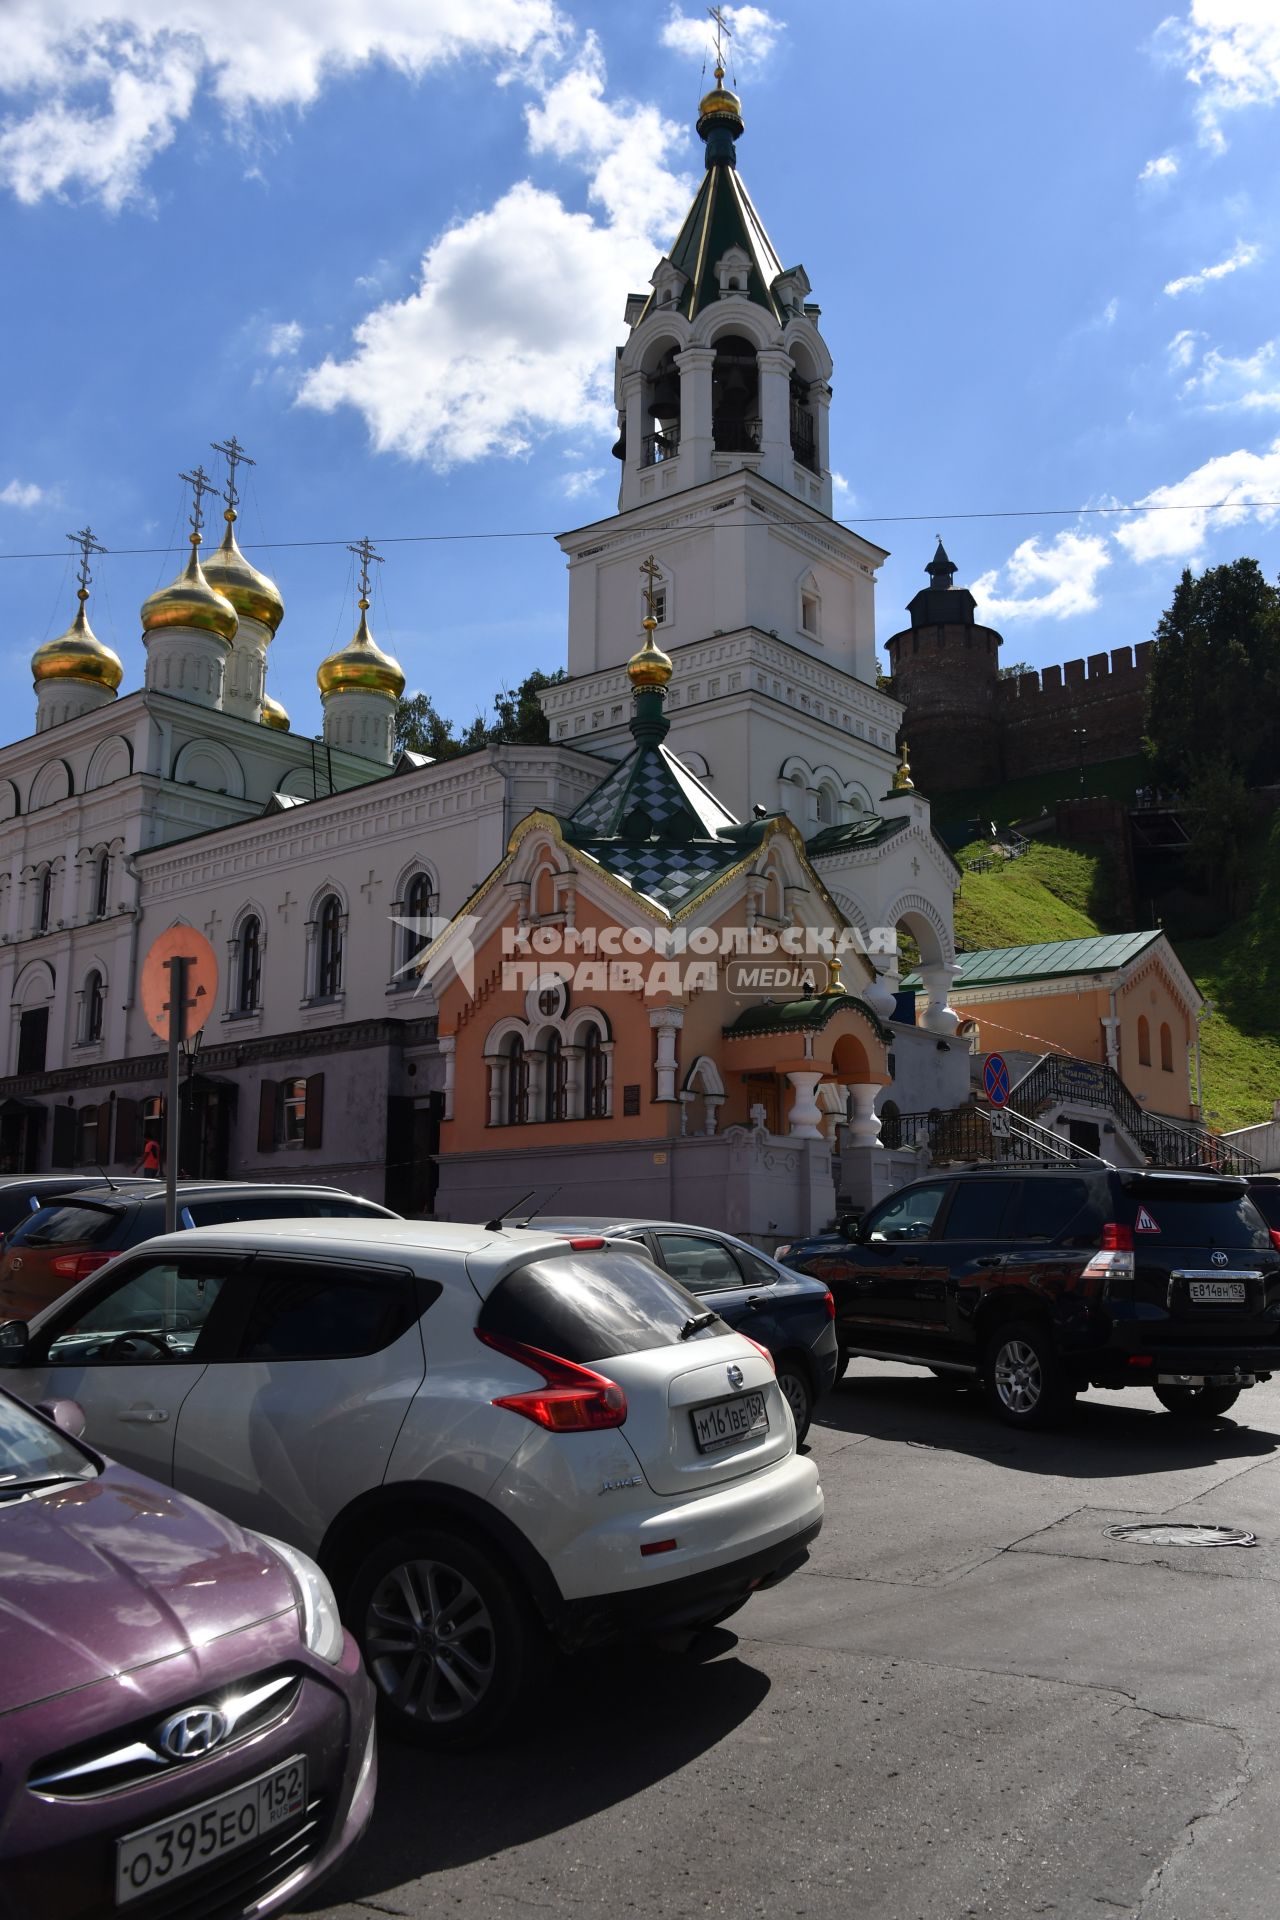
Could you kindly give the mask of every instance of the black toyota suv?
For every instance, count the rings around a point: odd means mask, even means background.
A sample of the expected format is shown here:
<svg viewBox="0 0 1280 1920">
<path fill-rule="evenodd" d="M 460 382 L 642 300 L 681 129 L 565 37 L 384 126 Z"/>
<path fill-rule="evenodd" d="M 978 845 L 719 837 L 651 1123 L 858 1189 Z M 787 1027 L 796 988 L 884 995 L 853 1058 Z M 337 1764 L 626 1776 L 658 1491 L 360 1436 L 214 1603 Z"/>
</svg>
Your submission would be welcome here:
<svg viewBox="0 0 1280 1920">
<path fill-rule="evenodd" d="M 1150 1387 L 1169 1412 L 1185 1417 L 1214 1418 L 1232 1406 L 1240 1391 L 1280 1371 L 1280 1230 L 1267 1226 L 1242 1179 L 1203 1173 L 1075 1167 L 943 1172 L 902 1189 L 869 1211 L 849 1238 L 794 1243 L 784 1261 L 824 1281 L 833 1293 L 841 1354 L 925 1364 L 947 1380 L 979 1379 L 996 1413 L 1017 1427 L 1047 1424 L 1084 1388 Z"/>
</svg>

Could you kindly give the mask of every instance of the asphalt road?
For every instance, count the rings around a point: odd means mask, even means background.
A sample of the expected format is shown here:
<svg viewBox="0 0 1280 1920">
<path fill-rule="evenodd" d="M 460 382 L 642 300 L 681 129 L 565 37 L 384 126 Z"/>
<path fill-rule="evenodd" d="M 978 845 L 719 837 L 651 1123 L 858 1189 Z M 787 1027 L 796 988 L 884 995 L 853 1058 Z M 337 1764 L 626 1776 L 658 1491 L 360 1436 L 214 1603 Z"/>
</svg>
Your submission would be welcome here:
<svg viewBox="0 0 1280 1920">
<path fill-rule="evenodd" d="M 1012 1435 L 977 1400 L 912 1369 L 855 1363 L 810 1435 L 827 1494 L 827 1524 L 805 1572 L 751 1602 L 696 1660 L 639 1649 L 567 1665 L 530 1726 L 503 1749 L 439 1762 L 384 1742 L 378 1811 L 365 1845 L 310 1911 L 355 1920 L 374 1914 L 516 1920 L 545 1912 L 697 1920 L 709 1915 L 795 1915 L 817 1920 L 967 1920 L 967 1916 L 1141 1916 L 1141 1920 L 1272 1920 L 1278 1908 L 1280 1747 L 1280 1383 L 1243 1394 L 1232 1416 L 1203 1431 L 1178 1427 L 1147 1393 L 1086 1396 L 1072 1426 L 1054 1435 Z M 1105 1539 L 1106 1525 L 1155 1515 L 1253 1528 L 1255 1548 L 1138 1547 Z"/>
</svg>

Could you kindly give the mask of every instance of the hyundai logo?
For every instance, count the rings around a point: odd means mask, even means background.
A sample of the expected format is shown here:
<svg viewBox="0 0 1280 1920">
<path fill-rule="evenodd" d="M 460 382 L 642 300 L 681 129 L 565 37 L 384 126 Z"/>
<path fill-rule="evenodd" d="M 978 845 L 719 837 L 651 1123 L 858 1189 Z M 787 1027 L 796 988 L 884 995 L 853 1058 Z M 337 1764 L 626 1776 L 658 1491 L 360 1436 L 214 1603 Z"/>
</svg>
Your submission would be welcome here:
<svg viewBox="0 0 1280 1920">
<path fill-rule="evenodd" d="M 1228 1260 L 1227 1254 L 1224 1251 L 1216 1250 L 1211 1253 L 1211 1262 L 1214 1266 L 1221 1267 L 1226 1265 Z"/>
<path fill-rule="evenodd" d="M 744 1376 L 741 1368 L 735 1364 L 730 1364 L 727 1369 L 727 1375 L 730 1386 L 736 1390 L 741 1388 L 744 1383 Z"/>
<path fill-rule="evenodd" d="M 158 1747 L 171 1758 L 181 1760 L 198 1758 L 212 1751 L 226 1738 L 230 1725 L 227 1716 L 212 1706 L 200 1705 L 169 1717 L 159 1728 L 157 1738 Z"/>
</svg>

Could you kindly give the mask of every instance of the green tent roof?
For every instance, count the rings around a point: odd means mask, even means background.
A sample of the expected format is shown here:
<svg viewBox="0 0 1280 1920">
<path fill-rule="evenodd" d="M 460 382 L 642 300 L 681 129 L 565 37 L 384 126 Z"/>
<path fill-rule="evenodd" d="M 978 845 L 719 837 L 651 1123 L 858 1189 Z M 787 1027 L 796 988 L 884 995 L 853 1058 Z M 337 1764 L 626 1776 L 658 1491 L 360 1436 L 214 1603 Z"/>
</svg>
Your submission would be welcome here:
<svg viewBox="0 0 1280 1920">
<path fill-rule="evenodd" d="M 823 1028 L 838 1011 L 848 1007 L 861 1015 L 881 1039 L 889 1043 L 892 1033 L 861 998 L 843 992 L 806 997 L 786 1002 L 763 1001 L 749 1005 L 722 1031 L 726 1036 L 738 1037 L 762 1034 L 814 1031 Z"/>
<path fill-rule="evenodd" d="M 1163 936 L 1159 929 L 1108 936 L 1100 936 L 1032 945 L 957 953 L 959 971 L 951 988 L 952 997 L 963 997 L 963 989 L 1034 982 L 1096 973 L 1109 973 L 1124 968 Z M 917 971 L 902 981 L 903 989 L 919 988 L 923 983 Z"/>
</svg>

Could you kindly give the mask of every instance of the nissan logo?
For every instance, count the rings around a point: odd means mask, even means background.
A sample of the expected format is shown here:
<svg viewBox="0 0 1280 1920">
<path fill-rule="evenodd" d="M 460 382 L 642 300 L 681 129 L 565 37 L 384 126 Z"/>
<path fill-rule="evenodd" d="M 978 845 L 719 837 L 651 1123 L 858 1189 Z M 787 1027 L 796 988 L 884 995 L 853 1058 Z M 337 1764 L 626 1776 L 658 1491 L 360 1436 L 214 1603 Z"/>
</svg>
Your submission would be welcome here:
<svg viewBox="0 0 1280 1920">
<path fill-rule="evenodd" d="M 730 1364 L 727 1369 L 727 1375 L 730 1386 L 736 1390 L 741 1388 L 744 1383 L 744 1376 L 741 1368 L 735 1364 Z"/>
<path fill-rule="evenodd" d="M 1214 1266 L 1219 1267 L 1225 1266 L 1228 1261 L 1228 1257 L 1225 1251 L 1216 1250 L 1211 1253 L 1211 1262 Z"/>
<path fill-rule="evenodd" d="M 157 1738 L 158 1747 L 171 1758 L 181 1760 L 198 1758 L 212 1751 L 226 1738 L 230 1725 L 227 1716 L 212 1706 L 200 1705 L 169 1717 L 159 1728 Z"/>
</svg>

